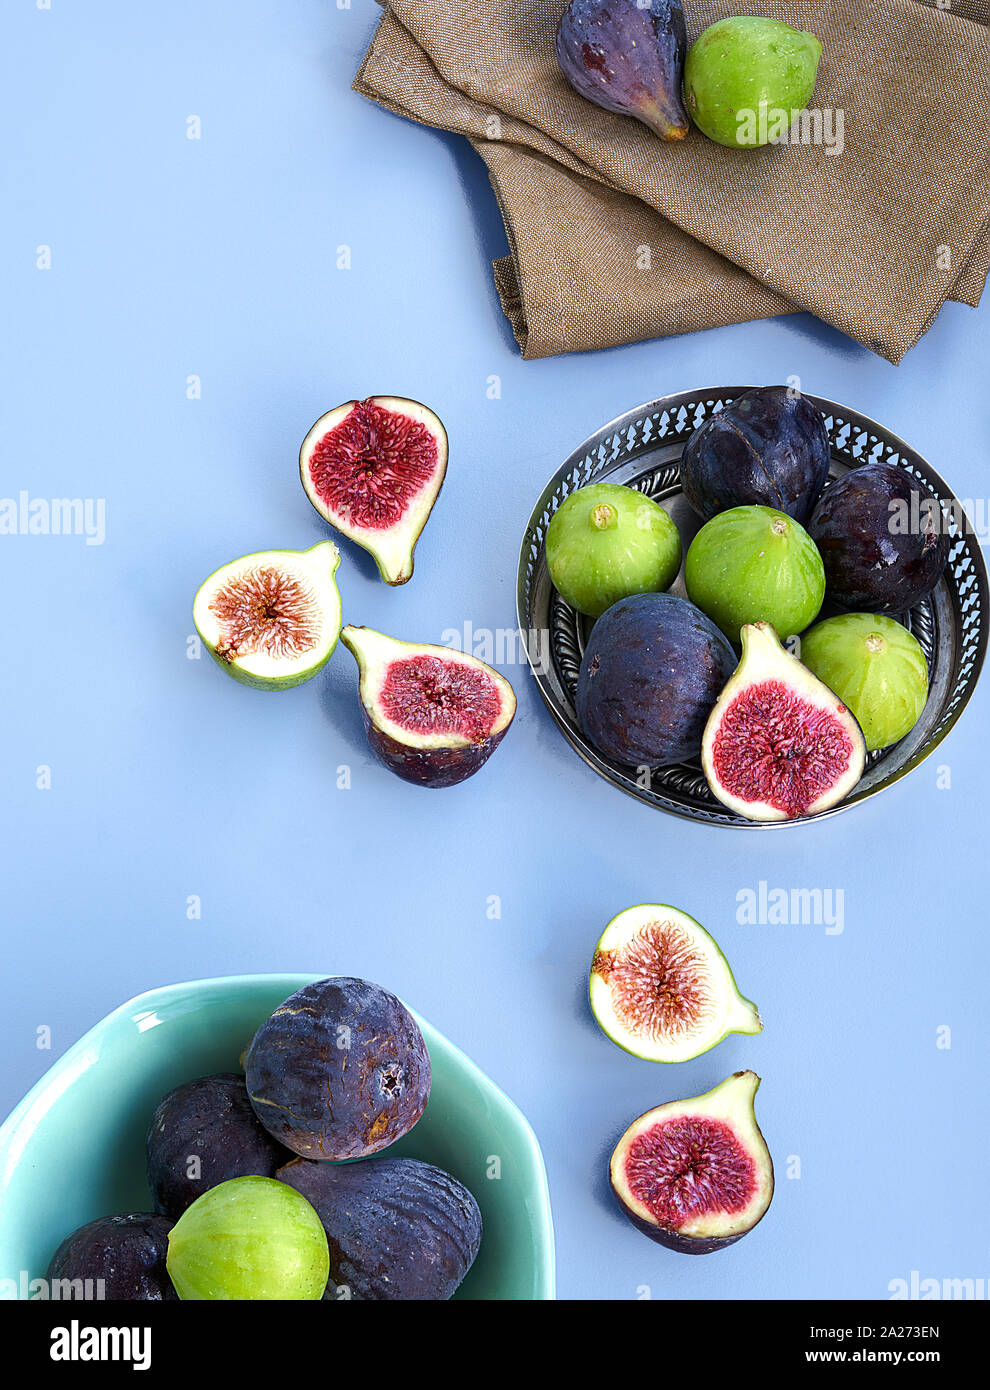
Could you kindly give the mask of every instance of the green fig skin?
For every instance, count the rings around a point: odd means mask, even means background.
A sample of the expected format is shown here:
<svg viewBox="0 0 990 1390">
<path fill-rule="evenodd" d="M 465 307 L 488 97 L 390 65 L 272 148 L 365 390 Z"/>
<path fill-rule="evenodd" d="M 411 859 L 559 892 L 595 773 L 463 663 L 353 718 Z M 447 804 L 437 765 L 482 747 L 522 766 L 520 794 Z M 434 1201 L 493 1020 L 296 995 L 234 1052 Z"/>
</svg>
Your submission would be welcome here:
<svg viewBox="0 0 990 1390">
<path fill-rule="evenodd" d="M 685 582 L 689 598 L 738 646 L 743 625 L 759 622 L 770 622 L 783 640 L 803 631 L 816 619 L 825 597 L 825 574 L 821 556 L 807 532 L 796 520 L 775 509 L 759 506 L 742 506 L 717 514 L 700 529 L 689 547 L 685 565 Z"/>
<path fill-rule="evenodd" d="M 709 139 L 730 148 L 750 148 L 766 144 L 790 127 L 792 113 L 804 109 L 813 94 L 822 45 L 814 34 L 797 30 L 775 20 L 750 15 L 722 19 L 703 31 L 687 53 L 684 74 L 685 104 L 692 120 Z M 775 117 L 774 112 L 787 112 L 786 123 Z"/>
<path fill-rule="evenodd" d="M 683 549 L 677 528 L 669 514 L 656 502 L 635 489 L 616 484 L 603 483 L 586 486 L 571 494 L 554 513 L 546 535 L 546 558 L 552 582 L 565 601 L 580 612 L 596 619 L 618 600 L 640 593 L 667 590 L 679 572 Z"/>
<path fill-rule="evenodd" d="M 929 684 L 927 664 L 922 647 L 907 629 L 890 617 L 863 613 L 849 613 L 826 619 L 809 630 L 801 640 L 801 661 L 849 707 L 862 729 L 868 751 L 877 751 L 901 740 L 914 728 L 926 705 Z"/>
<path fill-rule="evenodd" d="M 316 1211 L 302 1195 L 274 1178 L 247 1176 L 224 1181 L 195 1200 L 174 1225 L 168 1239 L 167 1271 L 182 1301 L 321 1301 L 329 1277 L 330 1259 L 326 1235 Z"/>
</svg>

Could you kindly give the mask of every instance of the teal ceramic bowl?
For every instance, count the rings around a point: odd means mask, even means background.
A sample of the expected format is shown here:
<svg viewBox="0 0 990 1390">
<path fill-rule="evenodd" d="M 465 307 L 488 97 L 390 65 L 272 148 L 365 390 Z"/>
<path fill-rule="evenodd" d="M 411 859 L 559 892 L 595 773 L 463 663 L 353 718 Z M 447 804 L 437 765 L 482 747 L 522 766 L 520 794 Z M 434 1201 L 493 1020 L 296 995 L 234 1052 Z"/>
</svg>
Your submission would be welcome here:
<svg viewBox="0 0 990 1390">
<path fill-rule="evenodd" d="M 152 1112 L 163 1095 L 183 1081 L 213 1072 L 239 1070 L 239 1058 L 258 1026 L 290 994 L 320 975 L 259 975 L 204 980 L 164 987 L 136 997 L 110 1014 L 55 1063 L 0 1128 L 0 1285 L 7 1297 L 42 1275 L 61 1240 L 81 1225 L 102 1215 L 151 1209 L 144 1171 L 144 1136 Z M 536 1136 L 518 1108 L 463 1054 L 420 1017 L 433 1067 L 432 1093 L 424 1115 L 412 1131 L 388 1150 L 434 1163 L 453 1173 L 473 1192 L 481 1209 L 485 1231 L 479 1256 L 455 1297 L 474 1300 L 546 1300 L 554 1297 L 554 1241 L 545 1168 Z"/>
</svg>

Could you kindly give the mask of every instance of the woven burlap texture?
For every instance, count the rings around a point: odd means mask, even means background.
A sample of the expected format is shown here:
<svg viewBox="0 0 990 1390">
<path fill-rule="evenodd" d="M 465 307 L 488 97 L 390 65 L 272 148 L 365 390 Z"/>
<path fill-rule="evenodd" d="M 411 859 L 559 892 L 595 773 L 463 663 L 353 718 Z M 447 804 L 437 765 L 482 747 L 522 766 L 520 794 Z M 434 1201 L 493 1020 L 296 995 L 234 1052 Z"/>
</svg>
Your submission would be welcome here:
<svg viewBox="0 0 990 1390">
<path fill-rule="evenodd" d="M 494 264 L 497 288 L 524 358 L 602 347 L 807 309 L 894 363 L 926 332 L 946 297 L 977 305 L 990 263 L 990 0 L 966 0 L 965 14 L 910 0 L 769 0 L 747 0 L 746 9 L 816 33 L 824 45 L 812 107 L 844 113 L 844 151 L 838 156 L 825 145 L 780 144 L 747 151 L 726 150 L 692 130 L 685 141 L 666 145 L 638 121 L 599 109 L 573 92 L 559 71 L 552 44 L 564 0 L 417 0 L 391 0 L 354 83 L 356 90 L 394 111 L 426 124 L 466 135 L 486 162 L 507 231 L 511 254 Z M 689 42 L 711 23 L 739 8 L 703 0 L 685 5 Z"/>
</svg>

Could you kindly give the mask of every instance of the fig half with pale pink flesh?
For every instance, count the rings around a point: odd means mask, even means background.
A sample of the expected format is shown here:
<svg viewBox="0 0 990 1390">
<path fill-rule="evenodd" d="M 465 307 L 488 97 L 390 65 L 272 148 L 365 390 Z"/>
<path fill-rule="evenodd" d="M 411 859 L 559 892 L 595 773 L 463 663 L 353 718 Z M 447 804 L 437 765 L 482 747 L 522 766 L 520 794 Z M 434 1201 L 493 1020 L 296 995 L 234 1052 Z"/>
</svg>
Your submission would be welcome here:
<svg viewBox="0 0 990 1390">
<path fill-rule="evenodd" d="M 500 742 L 514 717 L 516 703 L 511 684 L 499 673 L 475 657 L 447 647 L 401 641 L 370 628 L 347 625 L 340 638 L 358 662 L 360 676 L 359 693 L 369 744 L 382 762 L 402 779 L 427 787 L 447 787 L 462 782 L 480 769 Z"/>
<path fill-rule="evenodd" d="M 740 994 L 728 962 L 712 936 L 694 919 L 672 905 L 644 904 L 626 909 L 609 922 L 595 949 L 590 976 L 590 1006 L 606 1036 L 625 1050 L 644 1059 L 666 1063 L 688 1060 L 715 1046 L 730 1033 L 757 1034 L 763 1026 L 755 1005 Z"/>
<path fill-rule="evenodd" d="M 836 806 L 854 789 L 864 770 L 866 754 L 864 735 L 848 707 L 781 644 L 771 623 L 745 624 L 741 630 L 742 657 L 711 711 L 703 736 L 702 763 L 711 791 L 727 808 L 753 821 L 779 821 L 815 815 Z"/>
<path fill-rule="evenodd" d="M 341 603 L 334 576 L 340 558 L 335 544 L 328 539 L 304 551 L 287 550 L 258 552 L 233 561 L 210 575 L 195 596 L 193 616 L 200 638 L 218 665 L 238 682 L 258 689 L 277 690 L 291 688 L 311 678 L 325 666 L 335 648 L 341 624 Z"/>
<path fill-rule="evenodd" d="M 447 465 L 448 443 L 445 428 L 435 413 L 419 402 L 397 397 L 383 396 L 348 402 L 324 414 L 307 433 L 300 450 L 300 474 L 305 491 L 318 512 L 334 528 L 370 552 L 384 580 L 391 585 L 404 584 L 413 574 L 413 551 L 442 486 Z"/>
<path fill-rule="evenodd" d="M 642 1115 L 625 1131 L 610 1160 L 610 1184 L 625 1214 L 636 1227 L 653 1240 L 681 1253 L 708 1254 L 737 1242 L 760 1221 L 770 1205 L 774 1188 L 773 1162 L 755 1117 L 754 1098 L 761 1080 L 753 1071 L 738 1072 L 703 1096 L 663 1104 Z"/>
</svg>

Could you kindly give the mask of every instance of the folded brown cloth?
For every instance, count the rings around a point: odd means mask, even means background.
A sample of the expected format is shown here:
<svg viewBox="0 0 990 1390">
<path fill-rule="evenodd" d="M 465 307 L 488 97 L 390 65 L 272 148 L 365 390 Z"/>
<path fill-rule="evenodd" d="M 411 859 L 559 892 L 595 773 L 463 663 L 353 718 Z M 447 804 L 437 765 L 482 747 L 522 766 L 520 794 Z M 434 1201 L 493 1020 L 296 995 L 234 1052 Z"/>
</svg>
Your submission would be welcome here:
<svg viewBox="0 0 990 1390">
<path fill-rule="evenodd" d="M 355 81 L 356 91 L 413 120 L 466 135 L 486 162 L 506 226 L 511 255 L 495 263 L 496 285 L 524 357 L 532 359 L 807 309 L 895 363 L 926 332 L 946 297 L 977 305 L 990 263 L 990 0 L 959 0 L 963 13 L 914 0 L 746 0 L 745 9 L 816 33 L 824 46 L 811 108 L 842 115 L 843 145 L 785 143 L 740 151 L 722 148 L 692 129 L 685 141 L 666 144 L 638 121 L 600 109 L 574 92 L 559 71 L 552 43 L 565 0 L 387 0 L 388 7 Z M 689 42 L 712 22 L 740 10 L 734 0 L 686 0 Z"/>
</svg>

